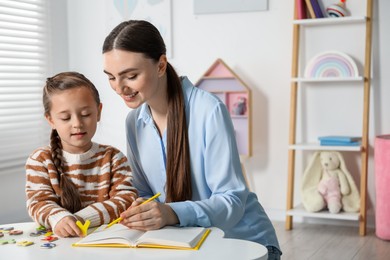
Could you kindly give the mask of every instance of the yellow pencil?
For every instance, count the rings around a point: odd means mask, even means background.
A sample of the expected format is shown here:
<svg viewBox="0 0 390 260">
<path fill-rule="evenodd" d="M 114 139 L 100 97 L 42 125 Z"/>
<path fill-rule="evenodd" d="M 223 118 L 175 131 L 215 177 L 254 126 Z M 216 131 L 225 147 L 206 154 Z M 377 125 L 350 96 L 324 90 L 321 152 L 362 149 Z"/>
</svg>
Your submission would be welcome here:
<svg viewBox="0 0 390 260">
<path fill-rule="evenodd" d="M 107 225 L 104 229 L 106 229 L 117 223 L 121 221 L 123 219 L 120 217 L 116 219 Z"/>
<path fill-rule="evenodd" d="M 141 203 L 141 205 L 149 202 L 155 199 L 161 195 L 161 193 L 159 192 L 155 194 L 155 195 Z M 123 219 L 120 217 L 116 219 L 107 225 L 105 228 L 106 229 L 117 223 L 121 221 Z"/>
<path fill-rule="evenodd" d="M 155 195 L 141 203 L 141 205 L 149 202 L 159 197 L 161 194 L 160 192 L 156 193 Z"/>
</svg>

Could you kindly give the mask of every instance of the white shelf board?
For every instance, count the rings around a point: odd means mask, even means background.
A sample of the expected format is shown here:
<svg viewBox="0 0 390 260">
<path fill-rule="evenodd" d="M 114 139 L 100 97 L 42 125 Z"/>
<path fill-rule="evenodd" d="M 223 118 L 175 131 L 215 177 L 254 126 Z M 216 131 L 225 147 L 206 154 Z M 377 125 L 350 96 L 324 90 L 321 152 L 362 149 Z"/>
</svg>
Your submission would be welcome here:
<svg viewBox="0 0 390 260">
<path fill-rule="evenodd" d="M 360 77 L 330 77 L 312 78 L 301 78 L 303 77 L 296 78 L 292 78 L 292 81 L 295 82 L 359 82 L 359 81 L 363 82 L 364 77 L 358 76 Z"/>
<path fill-rule="evenodd" d="M 361 146 L 325 146 L 321 145 L 318 143 L 297 143 L 293 145 L 289 145 L 289 149 L 292 150 L 327 150 L 346 151 L 356 151 L 358 152 L 362 150 Z"/>
<path fill-rule="evenodd" d="M 303 217 L 320 218 L 330 219 L 345 220 L 358 221 L 359 219 L 360 214 L 358 213 L 354 213 L 340 212 L 336 214 L 330 212 L 326 210 L 318 212 L 309 212 L 304 209 L 302 205 L 300 205 L 290 210 L 287 210 L 286 214 L 289 216 L 299 216 Z"/>
<path fill-rule="evenodd" d="M 347 16 L 349 17 L 345 17 L 331 18 L 330 17 L 311 19 L 306 19 L 294 20 L 292 24 L 296 24 L 308 26 L 321 25 L 326 25 L 333 24 L 335 25 L 353 23 L 363 23 L 368 19 L 364 16 L 355 16 L 357 17 Z"/>
<path fill-rule="evenodd" d="M 234 119 L 246 119 L 249 117 L 246 115 L 231 115 L 231 118 Z"/>
</svg>

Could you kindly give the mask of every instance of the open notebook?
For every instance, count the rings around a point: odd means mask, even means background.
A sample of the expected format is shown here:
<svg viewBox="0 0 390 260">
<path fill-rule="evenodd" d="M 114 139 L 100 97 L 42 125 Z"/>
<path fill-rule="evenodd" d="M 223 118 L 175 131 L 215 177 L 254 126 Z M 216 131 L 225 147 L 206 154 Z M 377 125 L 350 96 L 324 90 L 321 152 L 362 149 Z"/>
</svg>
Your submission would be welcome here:
<svg viewBox="0 0 390 260">
<path fill-rule="evenodd" d="M 210 230 L 203 227 L 180 227 L 168 226 L 161 229 L 148 231 L 141 231 L 127 228 L 127 227 L 121 224 L 117 224 L 105 230 L 106 225 L 102 225 L 93 232 L 72 245 L 76 247 L 132 247 L 155 248 L 177 249 L 198 250 L 210 231 Z"/>
</svg>

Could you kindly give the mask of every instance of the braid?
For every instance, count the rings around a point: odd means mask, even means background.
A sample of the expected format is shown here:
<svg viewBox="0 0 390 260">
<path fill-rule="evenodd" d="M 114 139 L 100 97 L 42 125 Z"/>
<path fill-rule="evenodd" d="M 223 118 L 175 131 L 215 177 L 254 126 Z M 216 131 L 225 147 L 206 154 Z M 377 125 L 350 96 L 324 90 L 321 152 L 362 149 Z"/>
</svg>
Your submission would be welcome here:
<svg viewBox="0 0 390 260">
<path fill-rule="evenodd" d="M 58 180 L 60 183 L 60 176 L 61 176 L 63 172 L 62 165 L 62 145 L 59 138 L 58 133 L 54 128 L 51 133 L 50 139 L 50 143 L 52 156 L 53 162 L 56 168 L 58 176 Z"/>
<path fill-rule="evenodd" d="M 52 156 L 54 165 L 57 171 L 59 184 L 61 191 L 61 202 L 60 200 L 61 205 L 72 213 L 79 211 L 82 207 L 82 203 L 80 195 L 74 183 L 67 177 L 63 173 L 62 147 L 60 138 L 57 131 L 54 128 L 51 133 L 50 142 Z"/>
</svg>

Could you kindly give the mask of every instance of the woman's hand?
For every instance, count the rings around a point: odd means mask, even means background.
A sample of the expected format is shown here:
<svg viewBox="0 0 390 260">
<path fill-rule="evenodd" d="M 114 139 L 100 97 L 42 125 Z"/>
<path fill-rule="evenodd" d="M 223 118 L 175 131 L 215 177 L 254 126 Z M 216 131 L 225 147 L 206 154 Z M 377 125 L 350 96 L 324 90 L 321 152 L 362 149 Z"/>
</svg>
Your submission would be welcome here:
<svg viewBox="0 0 390 260">
<path fill-rule="evenodd" d="M 141 204 L 145 199 L 139 198 L 133 202 L 131 206 L 124 212 L 119 216 L 123 219 L 120 223 L 130 228 L 144 231 L 149 230 L 159 229 L 165 226 L 178 224 L 179 222 L 176 214 L 169 205 L 153 201 L 147 203 Z"/>
<path fill-rule="evenodd" d="M 77 219 L 71 216 L 69 216 L 62 218 L 56 225 L 54 231 L 55 234 L 60 237 L 69 237 L 82 236 L 82 233 L 78 226 L 76 224 Z"/>
</svg>

